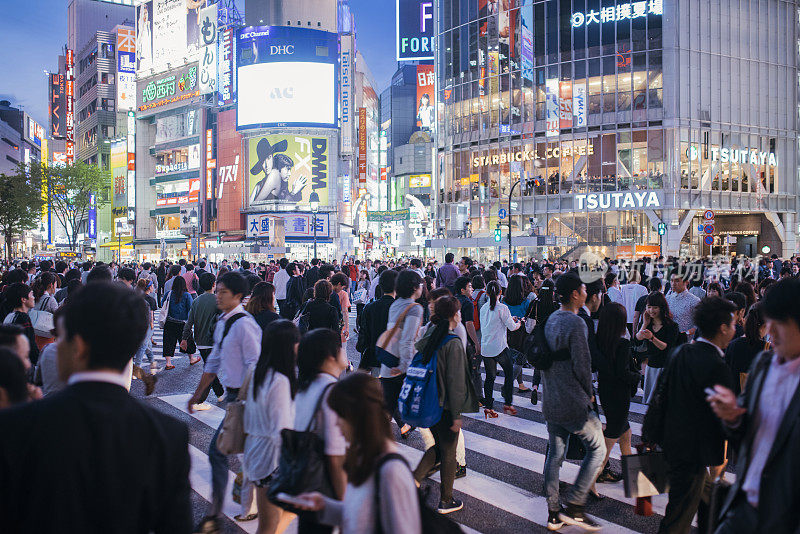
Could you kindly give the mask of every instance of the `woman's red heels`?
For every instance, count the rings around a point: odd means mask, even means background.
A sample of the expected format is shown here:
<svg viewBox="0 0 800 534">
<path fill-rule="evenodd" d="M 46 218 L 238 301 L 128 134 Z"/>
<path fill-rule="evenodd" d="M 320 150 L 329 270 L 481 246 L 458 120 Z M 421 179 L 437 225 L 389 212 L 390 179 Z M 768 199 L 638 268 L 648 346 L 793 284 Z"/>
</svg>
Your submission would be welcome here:
<svg viewBox="0 0 800 534">
<path fill-rule="evenodd" d="M 494 418 L 498 418 L 499 414 L 493 410 L 489 408 L 484 408 L 484 411 L 485 419 Z"/>
<path fill-rule="evenodd" d="M 504 405 L 503 410 L 505 414 L 513 416 L 517 415 L 517 409 L 512 406 Z"/>
</svg>

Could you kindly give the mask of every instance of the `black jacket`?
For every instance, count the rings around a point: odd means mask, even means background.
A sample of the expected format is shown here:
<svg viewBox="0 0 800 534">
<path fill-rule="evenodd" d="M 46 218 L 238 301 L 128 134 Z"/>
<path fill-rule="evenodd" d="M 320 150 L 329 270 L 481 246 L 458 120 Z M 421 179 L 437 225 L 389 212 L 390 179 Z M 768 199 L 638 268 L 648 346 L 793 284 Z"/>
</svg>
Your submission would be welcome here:
<svg viewBox="0 0 800 534">
<path fill-rule="evenodd" d="M 362 356 L 359 368 L 363 369 L 380 366 L 375 356 L 375 347 L 380 336 L 387 328 L 389 309 L 394 301 L 393 296 L 385 295 L 380 298 L 366 305 L 361 313 L 359 327 L 359 331 L 356 349 Z"/>
<path fill-rule="evenodd" d="M 299 310 L 303 302 L 303 297 L 306 287 L 303 277 L 297 276 L 292 276 L 287 283 L 286 306 L 290 313 L 286 316 L 293 318 Z"/>
<path fill-rule="evenodd" d="M 599 350 L 597 346 L 596 339 L 595 325 L 594 321 L 583 307 L 578 310 L 577 315 L 582 319 L 583 319 L 587 327 L 587 339 L 591 356 L 592 370 L 597 371 L 599 363 L 598 361 L 599 357 Z"/>
<path fill-rule="evenodd" d="M 0 514 L 3 533 L 119 533 L 142 534 L 149 532 L 179 534 L 192 532 L 189 474 L 188 430 L 185 424 L 159 412 L 135 399 L 121 386 L 102 382 L 79 382 L 43 400 L 0 411 Z"/>
<path fill-rule="evenodd" d="M 705 388 L 712 388 L 718 384 L 732 389 L 733 383 L 730 371 L 723 358 L 712 344 L 702 342 L 681 345 L 670 358 L 664 371 L 666 381 L 666 410 L 663 448 L 668 462 L 675 465 L 708 466 L 722 465 L 724 458 L 724 442 L 726 438 L 720 421 L 714 414 L 706 400 Z"/>
<path fill-rule="evenodd" d="M 338 312 L 329 302 L 319 299 L 314 299 L 307 302 L 302 309 L 303 314 L 309 313 L 308 326 L 309 330 L 320 328 L 326 328 L 339 332 L 339 316 Z"/>
<path fill-rule="evenodd" d="M 797 477 L 800 472 L 800 387 L 798 387 L 789 404 L 779 427 L 761 475 L 759 490 L 758 517 L 759 533 L 782 534 L 800 531 L 800 487 L 797 483 Z M 739 400 L 739 404 L 747 409 L 739 425 L 728 433 L 738 447 L 736 469 L 737 477 L 721 508 L 721 515 L 725 514 L 730 508 L 743 482 L 750 463 L 754 439 L 758 429 L 753 417 L 756 412 L 762 395 L 762 387 L 772 359 L 771 352 L 764 352 L 756 358 L 750 370 L 743 394 Z"/>
<path fill-rule="evenodd" d="M 309 268 L 304 275 L 305 286 L 308 288 L 312 288 L 317 281 L 321 278 L 318 266 L 314 266 Z"/>
</svg>

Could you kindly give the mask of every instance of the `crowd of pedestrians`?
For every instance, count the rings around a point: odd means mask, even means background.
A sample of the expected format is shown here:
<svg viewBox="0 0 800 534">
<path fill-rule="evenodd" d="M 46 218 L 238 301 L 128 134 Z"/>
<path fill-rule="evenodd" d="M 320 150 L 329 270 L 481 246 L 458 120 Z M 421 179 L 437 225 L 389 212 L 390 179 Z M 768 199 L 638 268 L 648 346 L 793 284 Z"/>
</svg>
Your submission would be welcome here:
<svg viewBox="0 0 800 534">
<path fill-rule="evenodd" d="M 541 406 L 548 433 L 543 485 L 550 531 L 569 524 L 596 531 L 602 527 L 586 510 L 600 484 L 617 483 L 624 476 L 608 462 L 616 444 L 624 458 L 639 450 L 663 452 L 670 490 L 659 532 L 688 533 L 695 518 L 702 532 L 795 532 L 800 526 L 797 484 L 800 432 L 800 284 L 797 259 L 741 262 L 732 269 L 663 257 L 631 266 L 613 259 L 600 270 L 571 261 L 480 264 L 448 253 L 444 262 L 345 260 L 343 264 L 281 260 L 253 265 L 247 261 L 110 264 L 24 261 L 1 266 L 0 302 L 0 526 L 9 532 L 220 532 L 231 454 L 241 455 L 241 521 L 258 520 L 258 533 L 281 533 L 295 520 L 299 532 L 390 533 L 447 532 L 456 525 L 446 518 L 464 507 L 453 481 L 468 476 L 463 415 L 482 411 L 481 418 L 516 417 L 515 392 Z M 201 522 L 192 521 L 187 426 L 128 396 L 132 378 L 142 380 L 147 396 L 156 390 L 159 376 L 176 368 L 176 350 L 188 355 L 187 366 L 201 364 L 203 372 L 187 402 L 188 412 L 208 410 L 211 391 L 228 412 L 209 443 L 211 500 Z M 565 493 L 560 484 L 560 467 L 572 446 L 580 444 L 582 458 L 577 477 Z M 409 465 L 394 441 L 418 432 L 427 448 L 417 465 Z M 629 412 L 634 397 L 648 406 L 640 443 L 633 443 Z M 438 505 L 430 511 L 416 488 L 438 472 Z M 352 336 L 358 359 L 350 362 L 346 348 Z M 153 331 L 163 329 L 162 346 L 155 346 Z M 535 368 L 528 385 L 522 367 Z M 501 372 L 500 400 L 493 394 Z M 160 349 L 164 367 L 153 357 Z"/>
</svg>

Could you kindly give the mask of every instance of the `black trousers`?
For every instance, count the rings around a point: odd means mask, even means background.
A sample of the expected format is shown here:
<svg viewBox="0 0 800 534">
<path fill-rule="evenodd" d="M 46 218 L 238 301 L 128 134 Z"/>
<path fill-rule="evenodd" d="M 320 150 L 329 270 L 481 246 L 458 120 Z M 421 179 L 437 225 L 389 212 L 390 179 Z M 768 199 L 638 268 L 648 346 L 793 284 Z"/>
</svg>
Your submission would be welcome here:
<svg viewBox="0 0 800 534">
<path fill-rule="evenodd" d="M 279 315 L 284 318 L 291 320 L 294 318 L 292 317 L 288 317 L 286 306 L 286 299 L 276 300 L 279 308 Z"/>
<path fill-rule="evenodd" d="M 208 396 L 211 389 L 213 388 L 213 390 L 218 399 L 223 399 L 224 389 L 216 376 L 211 385 L 207 387 L 204 391 L 200 403 L 205 402 Z M 198 349 L 204 365 L 212 349 L 208 348 Z"/>
<path fill-rule="evenodd" d="M 421 482 L 436 464 L 437 460 L 441 462 L 440 473 L 440 500 L 446 502 L 453 498 L 453 486 L 457 467 L 456 460 L 456 448 L 458 437 L 458 432 L 453 432 L 450 428 L 453 423 L 452 416 L 449 411 L 444 411 L 441 420 L 430 428 L 435 442 L 434 446 L 426 450 L 414 472 L 415 481 Z"/>
<path fill-rule="evenodd" d="M 501 391 L 506 406 L 512 406 L 514 384 L 513 365 L 508 353 L 508 349 L 506 349 L 498 355 L 494 357 L 483 356 L 483 360 L 486 371 L 486 375 L 483 386 L 485 403 L 486 408 L 493 408 L 493 395 L 495 379 L 497 375 L 497 365 L 499 364 L 503 370 L 504 376 L 504 382 Z"/>
<path fill-rule="evenodd" d="M 394 377 L 380 379 L 383 389 L 385 409 L 394 420 L 401 429 L 404 423 L 399 413 L 398 406 L 398 399 L 406 374 L 402 374 Z"/>
<path fill-rule="evenodd" d="M 658 530 L 659 534 L 682 534 L 690 532 L 692 519 L 697 511 L 706 486 L 707 472 L 706 467 L 686 464 L 670 465 L 668 475 L 670 487 L 668 495 L 669 499 L 664 515 Z"/>
<path fill-rule="evenodd" d="M 184 328 L 184 321 L 176 321 L 166 320 L 163 332 L 163 351 L 162 353 L 163 357 L 173 357 L 175 353 L 177 343 L 181 340 L 183 328 Z"/>
</svg>

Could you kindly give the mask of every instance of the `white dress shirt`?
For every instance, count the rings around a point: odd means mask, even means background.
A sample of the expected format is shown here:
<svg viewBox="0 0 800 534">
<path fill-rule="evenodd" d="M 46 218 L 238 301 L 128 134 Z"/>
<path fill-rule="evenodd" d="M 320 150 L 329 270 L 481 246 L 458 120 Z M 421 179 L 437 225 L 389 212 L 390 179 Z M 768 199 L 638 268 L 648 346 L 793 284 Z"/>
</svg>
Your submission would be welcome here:
<svg viewBox="0 0 800 534">
<path fill-rule="evenodd" d="M 214 331 L 214 346 L 204 367 L 205 372 L 217 374 L 221 384 L 227 388 L 240 388 L 243 384 L 246 372 L 250 367 L 254 367 L 260 357 L 262 331 L 260 327 L 249 313 L 245 312 L 241 304 L 218 319 Z M 245 317 L 240 318 L 232 326 L 222 345 L 221 344 L 226 320 L 237 313 L 245 313 Z"/>
<path fill-rule="evenodd" d="M 282 300 L 286 299 L 287 289 L 287 284 L 290 277 L 285 269 L 279 269 L 275 274 L 273 278 L 273 284 L 275 287 L 275 296 L 276 300 Z"/>
<path fill-rule="evenodd" d="M 520 323 L 514 322 L 507 304 L 497 301 L 494 310 L 489 309 L 491 302 L 487 301 L 480 309 L 480 317 L 481 355 L 485 357 L 495 357 L 502 353 L 508 347 L 507 340 L 507 331 L 515 331 L 520 327 Z"/>
<path fill-rule="evenodd" d="M 108 371 L 83 371 L 72 374 L 69 378 L 67 384 L 70 385 L 81 382 L 103 382 L 117 385 L 126 389 L 129 389 L 129 380 L 123 373 L 119 373 Z"/>
<path fill-rule="evenodd" d="M 764 467 L 787 409 L 800 383 L 800 358 L 781 363 L 777 354 L 772 359 L 763 383 L 756 413 L 751 415 L 752 419 L 751 424 L 755 425 L 757 429 L 751 449 L 751 460 L 742 485 L 742 490 L 746 493 L 748 502 L 754 507 L 758 507 L 761 478 Z"/>
<path fill-rule="evenodd" d="M 244 415 L 244 429 L 247 436 L 242 464 L 244 472 L 249 480 L 258 481 L 270 475 L 278 465 L 282 440 L 280 432 L 285 428 L 292 428 L 294 424 L 295 410 L 289 379 L 283 374 L 270 369 L 266 374 L 259 390 L 257 398 L 253 398 L 254 381 L 251 379 L 248 389 Z"/>
</svg>

